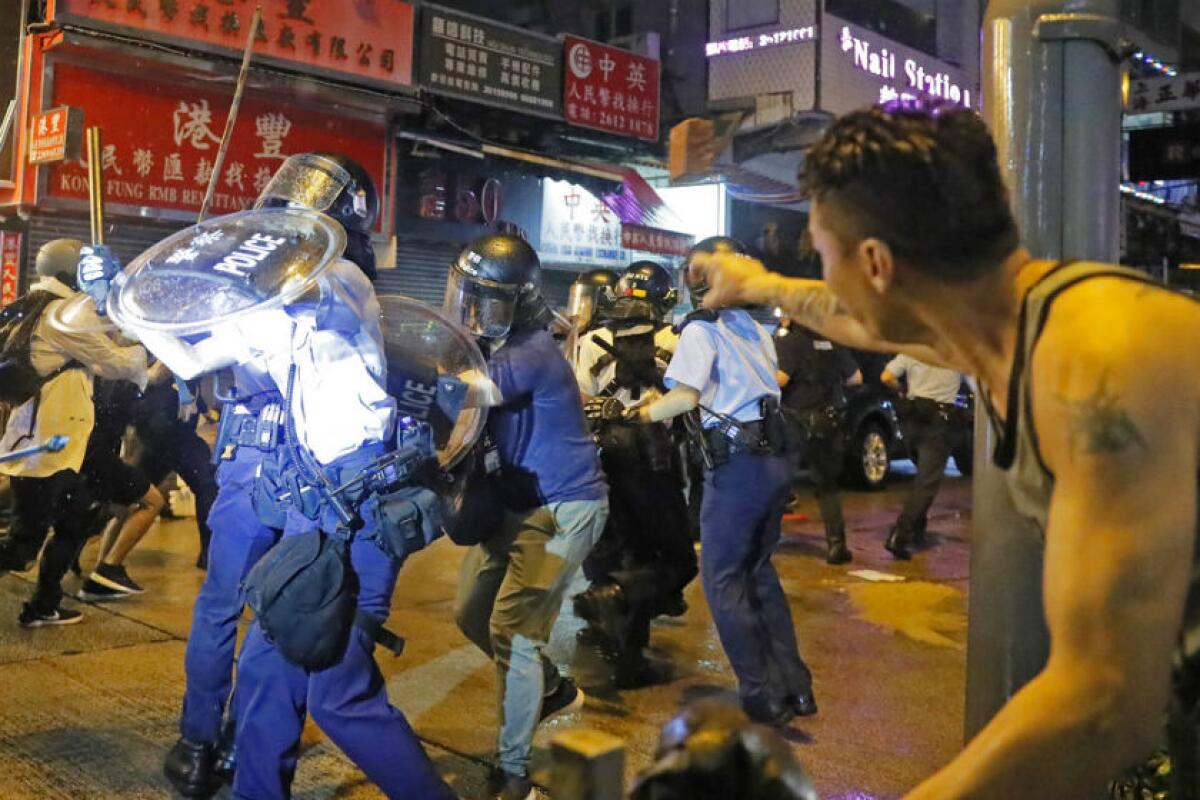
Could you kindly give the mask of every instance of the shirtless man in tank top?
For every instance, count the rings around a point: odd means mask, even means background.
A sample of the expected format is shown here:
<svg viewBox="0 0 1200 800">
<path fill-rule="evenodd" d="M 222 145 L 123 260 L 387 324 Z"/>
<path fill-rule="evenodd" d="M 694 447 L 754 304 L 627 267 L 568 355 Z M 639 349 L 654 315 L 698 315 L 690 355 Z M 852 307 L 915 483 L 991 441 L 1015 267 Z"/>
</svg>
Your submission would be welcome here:
<svg viewBox="0 0 1200 800">
<path fill-rule="evenodd" d="M 998 166 L 996 149 L 981 119 L 970 111 L 898 105 L 845 115 L 810 151 L 802 178 L 812 201 L 809 228 L 824 265 L 824 281 L 782 278 L 749 258 L 717 254 L 692 263 L 711 283 L 706 305 L 775 304 L 799 323 L 849 347 L 897 352 L 976 376 L 999 442 L 994 459 L 1005 473 L 1018 510 L 1044 533 L 1044 604 L 1051 640 L 1050 659 L 950 764 L 907 795 L 910 799 L 1103 797 L 1106 786 L 1166 746 L 1175 760 L 1170 798 L 1200 797 L 1195 765 L 1196 703 L 1200 672 L 1200 595 L 1196 587 L 1197 486 L 1200 446 L 1200 303 L 1155 285 L 1145 274 L 1105 264 L 1039 262 L 1021 247 Z"/>
</svg>

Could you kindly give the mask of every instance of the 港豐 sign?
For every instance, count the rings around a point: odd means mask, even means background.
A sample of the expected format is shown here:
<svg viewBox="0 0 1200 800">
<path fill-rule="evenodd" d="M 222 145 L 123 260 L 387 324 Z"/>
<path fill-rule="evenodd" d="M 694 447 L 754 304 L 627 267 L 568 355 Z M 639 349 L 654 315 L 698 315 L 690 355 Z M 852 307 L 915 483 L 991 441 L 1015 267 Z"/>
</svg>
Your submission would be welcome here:
<svg viewBox="0 0 1200 800">
<path fill-rule="evenodd" d="M 212 173 L 229 102 L 227 94 L 208 91 L 189 84 L 160 82 L 105 73 L 67 64 L 56 65 L 53 83 L 54 103 L 83 108 L 85 125 L 101 127 L 104 199 L 111 204 L 198 212 Z M 247 93 L 217 182 L 212 211 L 226 214 L 249 206 L 289 154 L 308 152 L 337 152 L 359 162 L 379 186 L 383 186 L 386 139 L 384 126 L 338 115 L 322 113 L 281 103 L 279 98 Z M 50 167 L 46 188 L 50 197 L 88 198 L 87 170 L 83 160 L 73 159 Z"/>
<path fill-rule="evenodd" d="M 340 0 L 262 0 L 263 16 L 255 44 L 255 58 L 276 60 L 293 69 L 335 73 L 393 88 L 412 85 L 413 5 L 399 0 L 375 0 L 371 2 L 344 2 Z M 103 27 L 156 39 L 171 38 L 191 46 L 242 51 L 258 0 L 56 0 L 55 21 Z"/>
<path fill-rule="evenodd" d="M 564 110 L 567 121 L 573 124 L 656 142 L 659 135 L 660 82 L 660 66 L 658 61 L 619 48 L 568 35 L 564 39 Z"/>
<path fill-rule="evenodd" d="M 562 49 L 557 39 L 542 36 L 509 26 L 431 5 L 422 7 L 421 40 L 417 80 L 422 87 L 433 92 L 457 95 L 476 101 L 521 111 L 561 116 L 562 102 Z"/>
<path fill-rule="evenodd" d="M 821 60 L 821 108 L 838 115 L 866 106 L 897 99 L 934 98 L 971 108 L 978 107 L 979 93 L 976 84 L 964 71 L 912 48 L 899 44 L 872 31 L 853 25 L 831 14 L 824 14 L 822 23 Z"/>
<path fill-rule="evenodd" d="M 77 157 L 82 131 L 82 112 L 78 109 L 73 109 L 63 106 L 34 114 L 31 119 L 27 153 L 29 164 L 40 164 L 62 161 L 70 157 Z"/>
<path fill-rule="evenodd" d="M 630 250 L 637 250 L 671 256 L 682 257 L 687 256 L 694 243 L 694 236 L 635 224 L 625 223 L 622 226 L 622 246 Z"/>
<path fill-rule="evenodd" d="M 545 262 L 555 264 L 623 268 L 630 263 L 630 255 L 622 245 L 622 224 L 616 214 L 596 196 L 582 187 L 567 181 L 544 179 L 539 254 Z"/>
<path fill-rule="evenodd" d="M 1145 79 L 1134 79 L 1130 81 L 1126 107 L 1127 113 L 1149 113 L 1186 110 L 1200 108 L 1200 73 L 1194 72 L 1179 75 Z"/>
</svg>

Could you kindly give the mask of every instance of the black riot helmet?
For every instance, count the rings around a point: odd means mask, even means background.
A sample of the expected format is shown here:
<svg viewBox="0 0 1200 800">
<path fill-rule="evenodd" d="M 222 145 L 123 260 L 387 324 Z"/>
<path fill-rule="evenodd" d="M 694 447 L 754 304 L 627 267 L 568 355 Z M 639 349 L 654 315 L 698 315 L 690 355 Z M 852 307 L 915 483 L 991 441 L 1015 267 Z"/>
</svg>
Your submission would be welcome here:
<svg viewBox="0 0 1200 800">
<path fill-rule="evenodd" d="M 288 157 L 261 193 L 254 208 L 295 207 L 311 208 L 326 214 L 339 222 L 348 236 L 344 256 L 359 266 L 372 281 L 376 278 L 375 257 L 369 236 L 378 219 L 380 202 L 373 180 L 364 168 L 354 160 L 335 153 L 303 153 Z"/>
<path fill-rule="evenodd" d="M 686 268 L 690 266 L 693 255 L 701 252 L 710 254 L 721 253 L 730 253 L 746 255 L 750 252 L 743 243 L 736 239 L 723 236 L 713 236 L 705 239 L 697 243 L 691 248 L 685 261 Z M 699 306 L 709 288 L 706 277 L 694 281 L 688 268 L 685 278 L 693 304 Z"/>
<path fill-rule="evenodd" d="M 606 318 L 610 313 L 615 296 L 616 286 L 621 276 L 617 272 L 607 269 L 595 269 L 579 275 L 572 283 L 569 291 L 566 316 L 574 321 L 577 329 L 581 331 L 587 330 L 596 323 Z"/>
<path fill-rule="evenodd" d="M 632 263 L 624 272 L 617 285 L 612 317 L 618 320 L 634 320 L 659 321 L 677 304 L 678 295 L 673 276 L 667 268 L 655 262 L 643 260 Z"/>
<path fill-rule="evenodd" d="M 443 308 L 449 315 L 478 337 L 492 339 L 504 337 L 514 328 L 530 328 L 546 322 L 549 310 L 541 295 L 540 261 L 535 251 L 524 239 L 508 234 L 491 234 L 476 239 L 466 246 L 452 264 L 448 278 Z"/>
</svg>

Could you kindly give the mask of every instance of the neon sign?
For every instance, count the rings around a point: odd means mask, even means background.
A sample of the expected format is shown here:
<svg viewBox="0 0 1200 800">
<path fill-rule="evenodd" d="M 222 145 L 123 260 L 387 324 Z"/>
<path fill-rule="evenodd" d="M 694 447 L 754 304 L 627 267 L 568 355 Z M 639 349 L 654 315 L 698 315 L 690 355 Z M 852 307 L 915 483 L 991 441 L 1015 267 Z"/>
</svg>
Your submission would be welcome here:
<svg viewBox="0 0 1200 800">
<path fill-rule="evenodd" d="M 905 58 L 903 62 L 903 78 L 908 85 L 902 90 L 888 84 L 882 88 L 880 94 L 881 101 L 899 97 L 908 98 L 914 97 L 904 89 L 921 93 L 971 107 L 971 91 L 957 84 L 949 73 L 939 69 L 928 69 L 914 58 Z M 888 81 L 896 81 L 899 75 L 897 53 L 889 48 L 853 34 L 848 26 L 842 26 L 839 38 L 840 50 L 844 53 L 852 53 L 852 65 L 862 71 Z"/>
<path fill-rule="evenodd" d="M 720 55 L 742 53 L 782 45 L 797 43 L 811 42 L 816 40 L 816 26 L 809 26 L 801 28 L 788 29 L 749 36 L 744 36 L 706 43 L 706 57 L 712 57 Z"/>
</svg>

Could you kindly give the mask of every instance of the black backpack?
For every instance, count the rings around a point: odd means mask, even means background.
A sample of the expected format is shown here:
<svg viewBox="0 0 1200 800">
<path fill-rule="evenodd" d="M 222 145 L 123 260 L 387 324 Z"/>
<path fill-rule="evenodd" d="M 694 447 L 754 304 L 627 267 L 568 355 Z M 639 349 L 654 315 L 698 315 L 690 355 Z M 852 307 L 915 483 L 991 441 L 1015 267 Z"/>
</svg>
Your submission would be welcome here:
<svg viewBox="0 0 1200 800">
<path fill-rule="evenodd" d="M 266 634 L 288 661 L 311 671 L 317 671 L 336 665 L 346 652 L 357 611 L 358 579 L 349 561 L 349 537 L 314 531 L 285 537 L 263 556 L 247 576 L 243 585 L 246 600 Z"/>
<path fill-rule="evenodd" d="M 38 394 L 42 385 L 61 370 L 47 376 L 40 375 L 34 368 L 31 361 L 31 343 L 36 326 L 49 303 L 59 298 L 50 291 L 36 290 L 27 293 L 0 311 L 0 401 L 14 406 L 19 406 Z"/>
</svg>

